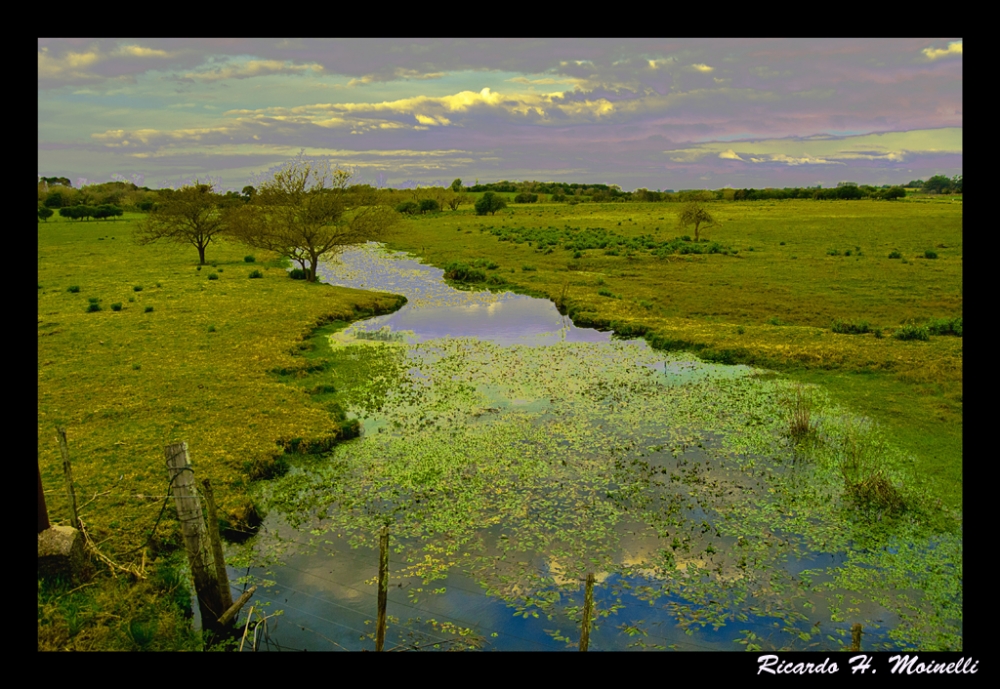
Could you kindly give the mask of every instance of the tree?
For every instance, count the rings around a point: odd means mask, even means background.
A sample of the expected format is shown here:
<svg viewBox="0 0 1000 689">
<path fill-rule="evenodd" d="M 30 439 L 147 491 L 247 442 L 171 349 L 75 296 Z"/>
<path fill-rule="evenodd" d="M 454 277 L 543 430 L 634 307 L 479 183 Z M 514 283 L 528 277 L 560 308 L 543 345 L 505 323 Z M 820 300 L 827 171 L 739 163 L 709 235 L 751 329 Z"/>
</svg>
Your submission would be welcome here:
<svg viewBox="0 0 1000 689">
<path fill-rule="evenodd" d="M 506 200 L 501 196 L 490 191 L 486 191 L 483 195 L 475 204 L 475 208 L 477 215 L 485 215 L 488 211 L 492 216 L 497 211 L 507 207 Z"/>
<path fill-rule="evenodd" d="M 931 193 L 950 193 L 952 185 L 952 180 L 943 175 L 934 175 L 923 184 L 923 191 Z"/>
<path fill-rule="evenodd" d="M 241 207 L 228 209 L 226 216 L 230 234 L 250 246 L 273 251 L 298 263 L 310 282 L 316 282 L 316 270 L 320 260 L 354 244 L 381 239 L 398 220 L 398 215 L 392 208 L 379 204 L 377 190 L 361 185 L 349 188 L 352 173 L 331 167 L 329 163 L 306 159 L 301 155 L 278 167 L 271 177 L 257 186 L 257 192 L 248 203 Z"/>
<path fill-rule="evenodd" d="M 144 245 L 161 239 L 184 244 L 190 244 L 197 247 L 201 266 L 205 264 L 205 250 L 210 243 L 219 239 L 227 228 L 219 208 L 219 199 L 210 185 L 196 183 L 175 191 L 156 205 L 139 225 L 135 237 L 137 242 Z"/>
<path fill-rule="evenodd" d="M 428 212 L 436 212 L 441 210 L 441 204 L 437 200 L 428 198 L 420 201 L 419 204 L 419 212 L 422 214 Z"/>
<path fill-rule="evenodd" d="M 47 219 L 55 213 L 51 209 L 43 206 L 38 208 L 38 218 L 47 222 Z"/>
<path fill-rule="evenodd" d="M 699 228 L 703 223 L 710 226 L 715 224 L 715 220 L 708 212 L 702 204 L 697 202 L 692 202 L 687 204 L 683 207 L 678 220 L 680 227 L 686 227 L 693 224 L 694 226 L 695 242 L 699 241 Z"/>
<path fill-rule="evenodd" d="M 457 178 L 451 183 L 450 188 L 455 193 L 461 192 L 462 188 L 462 183 L 461 179 Z"/>
</svg>

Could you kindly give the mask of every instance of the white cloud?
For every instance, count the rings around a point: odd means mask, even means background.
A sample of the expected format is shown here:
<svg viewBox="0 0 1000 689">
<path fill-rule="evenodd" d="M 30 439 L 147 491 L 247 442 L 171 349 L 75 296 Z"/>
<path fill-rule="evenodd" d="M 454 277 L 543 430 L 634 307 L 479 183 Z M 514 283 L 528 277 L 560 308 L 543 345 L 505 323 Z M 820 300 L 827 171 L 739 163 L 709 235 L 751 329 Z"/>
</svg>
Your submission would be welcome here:
<svg viewBox="0 0 1000 689">
<path fill-rule="evenodd" d="M 731 148 L 719 153 L 719 158 L 725 159 L 729 159 L 743 161 L 743 159 Z"/>
<path fill-rule="evenodd" d="M 949 42 L 947 49 L 937 49 L 929 47 L 922 50 L 922 52 L 928 59 L 933 60 L 950 55 L 961 55 L 963 44 L 961 40 L 959 41 Z"/>
</svg>

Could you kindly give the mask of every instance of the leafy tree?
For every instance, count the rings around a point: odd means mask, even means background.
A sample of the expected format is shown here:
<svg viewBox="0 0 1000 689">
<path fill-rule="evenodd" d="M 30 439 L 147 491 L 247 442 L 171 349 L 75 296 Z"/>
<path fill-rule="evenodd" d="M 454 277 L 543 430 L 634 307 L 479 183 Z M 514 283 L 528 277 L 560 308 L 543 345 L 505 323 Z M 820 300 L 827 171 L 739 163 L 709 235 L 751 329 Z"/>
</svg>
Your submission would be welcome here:
<svg viewBox="0 0 1000 689">
<path fill-rule="evenodd" d="M 451 191 L 458 193 L 462 191 L 462 183 L 461 179 L 457 178 L 451 183 L 450 187 Z"/>
<path fill-rule="evenodd" d="M 248 185 L 242 188 L 241 194 L 245 202 L 251 201 L 256 193 L 256 189 L 250 185 Z"/>
<path fill-rule="evenodd" d="M 198 249 L 200 264 L 205 265 L 205 251 L 208 245 L 222 236 L 226 228 L 219 206 L 219 198 L 210 185 L 196 183 L 175 191 L 158 203 L 138 226 L 135 237 L 138 244 L 147 244 L 161 239 L 184 244 L 191 244 Z"/>
<path fill-rule="evenodd" d="M 94 209 L 93 217 L 97 219 L 105 219 L 111 217 L 117 217 L 123 215 L 123 209 L 117 206 L 108 204 L 102 204 Z"/>
<path fill-rule="evenodd" d="M 934 175 L 923 184 L 923 191 L 931 193 L 947 193 L 951 191 L 952 181 L 947 177 L 943 175 Z"/>
<path fill-rule="evenodd" d="M 899 198 L 905 198 L 906 194 L 905 189 L 900 186 L 894 186 L 881 191 L 881 198 L 888 200 L 893 200 Z"/>
<path fill-rule="evenodd" d="M 226 216 L 231 235 L 253 247 L 274 251 L 298 263 L 310 282 L 316 281 L 316 270 L 320 260 L 354 244 L 381 239 L 392 227 L 399 217 L 392 208 L 379 204 L 377 191 L 367 186 L 358 186 L 349 189 L 350 173 L 325 163 L 307 159 L 300 155 L 276 169 L 270 178 L 258 185 L 254 198 L 242 207 L 228 209 Z"/>
<path fill-rule="evenodd" d="M 458 209 L 460 205 L 470 202 L 470 194 L 463 192 L 459 192 L 449 191 L 445 198 L 445 203 L 450 209 L 454 211 Z"/>
<path fill-rule="evenodd" d="M 419 203 L 412 201 L 405 201 L 395 206 L 395 209 L 398 213 L 411 215 L 419 212 Z"/>
<path fill-rule="evenodd" d="M 683 207 L 679 216 L 678 222 L 681 227 L 686 227 L 690 225 L 694 225 L 695 242 L 699 241 L 700 226 L 703 224 L 710 226 L 715 224 L 715 219 L 708 212 L 704 205 L 698 202 L 690 202 Z"/>
<path fill-rule="evenodd" d="M 441 210 L 441 205 L 434 199 L 424 199 L 419 202 L 419 210 L 421 214 L 428 212 L 436 212 Z"/>
<path fill-rule="evenodd" d="M 516 195 L 514 199 L 514 203 L 534 203 L 538 201 L 538 195 L 533 193 L 523 192 Z"/>
<path fill-rule="evenodd" d="M 952 178 L 952 189 L 955 193 L 962 194 L 962 189 L 963 175 L 959 174 Z"/>
<path fill-rule="evenodd" d="M 491 191 L 486 191 L 474 205 L 477 215 L 485 215 L 488 211 L 492 216 L 497 211 L 507 207 L 506 200 L 501 196 Z"/>
<path fill-rule="evenodd" d="M 43 206 L 38 208 L 38 218 L 47 222 L 47 219 L 52 216 L 55 212 L 51 209 Z"/>
</svg>

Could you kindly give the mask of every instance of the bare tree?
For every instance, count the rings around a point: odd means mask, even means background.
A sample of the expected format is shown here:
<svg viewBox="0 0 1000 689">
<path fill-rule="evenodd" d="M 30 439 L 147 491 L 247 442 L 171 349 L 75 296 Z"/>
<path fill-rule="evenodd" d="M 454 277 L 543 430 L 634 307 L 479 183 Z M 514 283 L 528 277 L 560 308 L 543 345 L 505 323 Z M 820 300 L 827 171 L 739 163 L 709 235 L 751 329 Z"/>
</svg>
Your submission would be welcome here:
<svg viewBox="0 0 1000 689">
<path fill-rule="evenodd" d="M 226 219 L 232 236 L 253 247 L 274 251 L 298 263 L 310 281 L 315 281 L 318 262 L 350 245 L 381 239 L 397 220 L 398 215 L 392 208 L 378 204 L 375 190 L 365 185 L 350 186 L 351 173 L 331 166 L 326 162 L 304 159 L 302 154 L 275 170 L 270 178 L 257 185 L 257 191 L 244 206 L 228 209 Z"/>
<path fill-rule="evenodd" d="M 225 224 L 219 210 L 219 195 L 213 194 L 211 185 L 197 184 L 191 186 L 187 186 L 175 192 L 159 203 L 139 225 L 135 234 L 136 241 L 140 244 L 147 244 L 161 239 L 194 246 L 198 249 L 201 266 L 205 264 L 205 250 L 210 243 L 217 240 L 224 232 Z"/>
</svg>

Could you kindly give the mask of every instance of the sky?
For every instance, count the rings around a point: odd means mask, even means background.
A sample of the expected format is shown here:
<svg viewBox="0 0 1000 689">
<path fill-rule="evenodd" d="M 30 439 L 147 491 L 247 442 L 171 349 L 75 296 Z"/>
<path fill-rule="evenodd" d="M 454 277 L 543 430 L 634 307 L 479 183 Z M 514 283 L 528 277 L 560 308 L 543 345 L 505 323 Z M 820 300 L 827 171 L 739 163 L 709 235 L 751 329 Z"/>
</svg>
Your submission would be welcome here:
<svg viewBox="0 0 1000 689">
<path fill-rule="evenodd" d="M 688 189 L 835 185 L 842 181 L 881 185 L 962 173 L 962 38 L 840 39 L 51 39 L 38 39 L 38 175 L 68 177 L 74 186 L 123 179 L 154 188 L 211 180 L 219 190 L 240 189 L 270 168 L 303 153 L 353 171 L 357 182 L 390 187 L 523 180 L 616 184 L 624 189 Z"/>
</svg>

